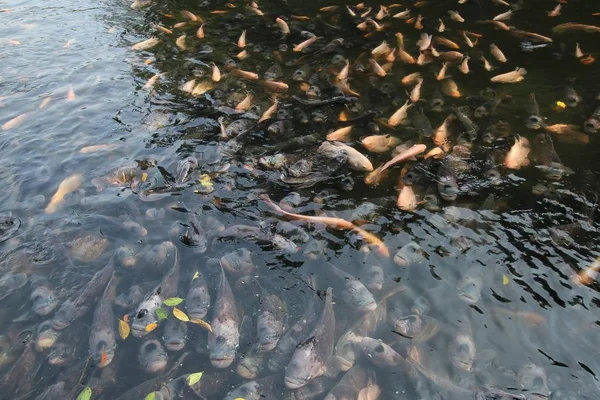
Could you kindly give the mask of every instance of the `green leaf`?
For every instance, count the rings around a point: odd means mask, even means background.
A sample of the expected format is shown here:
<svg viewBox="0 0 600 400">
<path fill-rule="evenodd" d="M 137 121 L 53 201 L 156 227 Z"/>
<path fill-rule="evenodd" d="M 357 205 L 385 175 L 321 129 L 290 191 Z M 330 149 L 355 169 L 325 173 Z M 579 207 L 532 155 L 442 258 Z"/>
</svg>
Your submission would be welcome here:
<svg viewBox="0 0 600 400">
<path fill-rule="evenodd" d="M 92 389 L 89 387 L 85 387 L 82 391 L 77 397 L 76 400 L 90 400 L 92 396 Z"/>
<path fill-rule="evenodd" d="M 154 392 L 152 392 L 145 396 L 143 400 L 155 400 L 156 398 L 156 396 Z"/>
<path fill-rule="evenodd" d="M 198 382 L 199 382 L 203 375 L 203 372 L 196 372 L 198 373 L 193 373 L 188 376 L 187 378 L 187 382 L 189 386 L 192 386 Z"/>
<path fill-rule="evenodd" d="M 165 299 L 163 303 L 167 306 L 176 306 L 180 304 L 183 300 L 182 298 L 174 297 L 166 299 Z"/>
<path fill-rule="evenodd" d="M 193 276 L 192 281 L 200 277 L 200 275 L 198 271 L 196 271 Z"/>
<path fill-rule="evenodd" d="M 165 310 L 161 308 L 157 308 L 155 311 L 156 316 L 161 320 L 167 319 L 168 315 L 168 314 Z"/>
</svg>

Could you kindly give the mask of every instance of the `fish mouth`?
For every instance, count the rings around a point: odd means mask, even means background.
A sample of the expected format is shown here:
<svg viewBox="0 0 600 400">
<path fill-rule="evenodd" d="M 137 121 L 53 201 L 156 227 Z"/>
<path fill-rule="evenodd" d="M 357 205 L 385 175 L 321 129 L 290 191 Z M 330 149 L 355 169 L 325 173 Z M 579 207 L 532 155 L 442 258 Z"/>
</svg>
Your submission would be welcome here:
<svg viewBox="0 0 600 400">
<path fill-rule="evenodd" d="M 48 358 L 48 362 L 50 365 L 57 366 L 63 365 L 67 360 L 67 358 L 66 357 L 58 356 L 49 356 Z"/>
<path fill-rule="evenodd" d="M 270 351 L 274 350 L 277 344 L 277 340 L 272 340 L 274 341 L 269 341 L 260 344 L 260 347 L 262 351 Z"/>
<path fill-rule="evenodd" d="M 479 298 L 478 296 L 474 296 L 466 293 L 459 293 L 459 298 L 469 304 L 474 304 L 478 302 Z"/>
<path fill-rule="evenodd" d="M 167 366 L 167 360 L 154 360 L 146 363 L 145 362 L 144 368 L 147 373 L 153 374 L 157 374 L 165 370 Z M 103 366 L 107 365 L 111 362 L 107 360 L 107 364 Z"/>
<path fill-rule="evenodd" d="M 600 121 L 598 121 L 594 119 L 591 119 L 584 122 L 584 132 L 590 134 L 597 133 L 599 128 L 600 128 Z"/>
<path fill-rule="evenodd" d="M 212 365 L 216 368 L 221 368 L 219 369 L 228 368 L 233 362 L 233 358 L 231 357 L 226 357 L 228 356 L 221 357 L 211 356 L 210 359 Z"/>
<path fill-rule="evenodd" d="M 38 351 L 42 351 L 48 349 L 54 345 L 56 341 L 57 337 L 57 336 L 44 335 L 38 337 L 35 343 L 35 346 Z"/>
<path fill-rule="evenodd" d="M 377 309 L 377 305 L 376 302 L 372 301 L 365 305 L 363 305 L 360 307 L 360 311 L 366 312 L 373 311 Z"/>
<path fill-rule="evenodd" d="M 52 324 L 52 329 L 60 331 L 68 327 L 71 324 L 67 321 L 62 321 L 57 319 L 53 319 Z"/>
<path fill-rule="evenodd" d="M 440 196 L 443 200 L 448 201 L 455 201 L 458 195 L 458 190 L 454 189 L 446 188 L 442 191 L 440 191 Z"/>
<path fill-rule="evenodd" d="M 406 267 L 410 266 L 410 262 L 407 258 L 400 256 L 396 255 L 393 260 L 396 264 L 401 266 Z"/>
<path fill-rule="evenodd" d="M 184 340 L 171 340 L 165 342 L 165 347 L 170 351 L 178 351 L 182 350 L 185 346 L 185 344 L 186 344 Z"/>
<path fill-rule="evenodd" d="M 240 364 L 238 364 L 238 366 L 236 370 L 237 374 L 244 379 L 252 380 L 256 378 L 257 376 L 257 371 Z"/>
<path fill-rule="evenodd" d="M 131 334 L 135 337 L 142 337 L 146 335 L 147 333 L 145 329 L 145 327 L 141 327 L 137 325 L 133 324 L 131 328 Z"/>
<path fill-rule="evenodd" d="M 41 316 L 45 316 L 47 315 L 55 309 L 57 305 L 57 302 L 50 302 L 43 305 L 37 305 L 33 307 L 35 313 Z"/>
<path fill-rule="evenodd" d="M 298 379 L 286 376 L 285 379 L 285 386 L 289 389 L 298 389 L 306 385 L 306 380 L 302 379 Z"/>
<path fill-rule="evenodd" d="M 368 290 L 379 291 L 383 288 L 383 283 L 381 282 L 372 282 L 367 285 Z"/>
</svg>

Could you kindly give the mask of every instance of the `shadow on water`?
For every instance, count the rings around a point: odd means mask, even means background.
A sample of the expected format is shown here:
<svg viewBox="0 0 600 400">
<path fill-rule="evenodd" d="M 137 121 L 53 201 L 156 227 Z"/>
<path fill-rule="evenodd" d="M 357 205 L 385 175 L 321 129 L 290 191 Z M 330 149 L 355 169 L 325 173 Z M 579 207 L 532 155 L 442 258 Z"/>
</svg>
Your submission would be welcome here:
<svg viewBox="0 0 600 400">
<path fill-rule="evenodd" d="M 341 378 L 360 388 L 380 386 L 383 398 L 463 399 L 491 388 L 537 399 L 593 398 L 598 389 L 598 284 L 590 266 L 600 255 L 596 207 L 600 169 L 597 136 L 586 135 L 587 145 L 552 134 L 556 155 L 572 171 L 558 180 L 546 180 L 539 161 L 548 156 L 538 133 L 524 126 L 529 95 L 534 92 L 545 123 L 582 125 L 599 105 L 598 63 L 584 64 L 573 55 L 576 45 L 597 59 L 599 33 L 553 33 L 552 27 L 565 22 L 600 24 L 593 2 L 571 0 L 554 19 L 546 14 L 556 6 L 555 1 L 516 1 L 509 25 L 552 37 L 553 43 L 528 52 L 522 49 L 523 40 L 491 25 L 476 23 L 508 10 L 491 1 L 409 1 L 388 10 L 391 15 L 410 8 L 412 17 L 423 16 L 421 31 L 401 18 L 382 17 L 380 31 L 356 29 L 364 18 L 350 16 L 344 2 L 271 1 L 260 5 L 261 16 L 249 3 L 165 1 L 135 10 L 122 1 L 44 3 L 36 0 L 0 3 L 2 148 L 0 252 L 0 398 L 73 398 L 88 385 L 96 398 L 141 398 L 156 389 L 166 398 L 219 398 L 254 378 L 264 399 L 321 399 Z M 437 162 L 409 161 L 420 195 L 433 193 L 441 205 L 435 209 L 420 202 L 412 213 L 397 208 L 399 167 L 377 187 L 364 184 L 365 173 L 348 168 L 346 155 L 327 157 L 316 150 L 329 132 L 353 124 L 350 145 L 366 154 L 376 168 L 390 159 L 390 152 L 370 153 L 360 145 L 365 136 L 389 133 L 401 142 L 434 144 L 410 127 L 391 128 L 384 121 L 408 99 L 412 86 L 403 85 L 402 78 L 417 71 L 424 78 L 420 104 L 436 129 L 457 105 L 470 114 L 493 95 L 501 101 L 488 117 L 475 119 L 481 133 L 495 126 L 500 133 L 488 144 L 479 139 L 467 144 L 468 155 L 454 157 L 459 197 L 450 203 L 438 198 Z M 205 320 L 217 327 L 215 300 L 222 282 L 219 264 L 225 271 L 235 300 L 241 337 L 236 360 L 227 368 L 217 369 L 207 350 L 207 330 L 192 323 L 182 324 L 185 350 L 156 351 L 179 335 L 172 315 L 144 337 L 119 338 L 117 318 L 134 324 L 142 319 L 138 305 L 171 270 L 174 259 L 180 263 L 174 291 L 160 283 L 167 296 L 184 298 L 181 310 L 192 313 L 191 288 L 204 278 L 212 301 Z M 284 387 L 283 369 L 268 371 L 274 352 L 257 349 L 257 325 L 266 310 L 291 333 L 298 319 L 321 316 L 328 286 L 333 286 L 336 354 L 341 355 L 350 330 L 355 367 L 335 378 L 320 377 L 304 389 L 293 391 Z M 383 41 L 396 47 L 395 32 L 403 32 L 406 51 L 416 56 L 421 32 L 448 37 L 471 57 L 469 75 L 452 66 L 448 70 L 463 96 L 446 96 L 442 113 L 431 110 L 428 101 L 442 85 L 435 79 L 442 63 L 406 64 L 395 61 L 384 78 L 371 73 L 368 53 Z M 263 199 L 266 193 L 285 211 L 353 221 L 352 228 L 332 229 L 321 223 L 290 222 Z M 505 169 L 502 160 L 514 141 L 513 135 L 529 138 L 533 163 L 516 170 Z M 333 78 L 346 61 L 350 61 L 349 85 L 360 97 L 349 104 L 314 105 L 309 102 L 341 97 Z M 94 359 L 93 343 L 101 327 L 115 334 L 116 352 L 110 362 Z M 518 67 L 528 70 L 524 80 L 514 85 L 491 84 L 490 77 Z M 110 259 L 115 263 L 115 305 L 99 276 Z M 73 300 L 81 314 L 59 333 L 54 331 L 61 312 Z M 555 108 L 568 84 L 584 99 L 575 107 Z M 293 47 L 310 37 L 309 31 L 322 38 L 306 52 L 293 52 Z M 183 380 L 198 370 L 206 372 L 194 393 Z M 134 51 L 131 46 L 154 36 L 161 42 L 148 50 Z M 495 42 L 509 60 L 504 64 L 494 59 L 487 48 Z M 471 50 L 461 38 L 461 29 L 481 35 Z M 277 97 L 279 109 L 271 119 L 256 122 Z M 204 19 L 204 38 L 196 38 L 201 23 L 184 17 L 185 9 Z M 264 73 L 289 86 L 283 91 L 269 89 Z M 368 243 L 367 231 L 382 239 L 390 254 Z M 254 105 L 243 114 L 234 108 L 250 93 Z M 231 64 L 259 75 L 258 81 L 238 76 Z M 285 18 L 292 32 L 285 38 L 273 21 Z M 384 344 L 391 346 L 397 358 L 381 360 Z M 446 11 L 458 9 L 466 22 L 451 21 Z M 284 154 L 282 165 L 267 165 L 265 158 Z M 374 17 L 380 4 L 351 8 L 358 15 L 371 6 Z M 490 72 L 481 67 L 482 54 L 496 68 Z M 99 351 L 104 358 L 111 344 L 103 337 Z M 212 82 L 213 63 L 220 68 L 221 80 Z M 344 39 L 330 51 L 320 50 L 334 39 Z M 310 342 L 309 329 L 292 344 Z M 124 299 L 132 287 L 138 290 L 136 300 Z M 61 182 L 68 188 L 62 197 L 54 195 Z M 237 45 L 242 30 L 246 32 L 246 47 Z M 230 396 L 254 399 L 249 392 L 236 392 Z M 485 174 L 491 167 L 499 174 L 495 180 Z M 181 89 L 186 85 L 198 91 L 195 96 Z M 438 34 L 440 17 L 448 29 Z M 181 368 L 176 360 L 188 351 Z"/>
</svg>

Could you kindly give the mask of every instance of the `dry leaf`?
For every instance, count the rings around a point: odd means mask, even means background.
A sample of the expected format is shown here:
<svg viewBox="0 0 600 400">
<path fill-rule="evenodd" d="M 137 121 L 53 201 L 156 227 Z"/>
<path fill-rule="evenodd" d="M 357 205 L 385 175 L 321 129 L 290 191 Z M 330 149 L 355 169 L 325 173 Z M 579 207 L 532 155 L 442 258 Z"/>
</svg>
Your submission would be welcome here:
<svg viewBox="0 0 600 400">
<path fill-rule="evenodd" d="M 129 336 L 130 332 L 130 328 L 126 321 L 119 319 L 119 324 L 118 329 L 120 337 L 124 340 Z"/>
<path fill-rule="evenodd" d="M 178 319 L 182 321 L 186 322 L 190 321 L 189 317 L 182 311 L 175 307 L 173 309 L 173 315 Z"/>
<path fill-rule="evenodd" d="M 199 325 L 206 329 L 212 333 L 213 331 L 211 325 L 205 321 L 200 319 L 191 319 L 189 322 Z"/>
</svg>

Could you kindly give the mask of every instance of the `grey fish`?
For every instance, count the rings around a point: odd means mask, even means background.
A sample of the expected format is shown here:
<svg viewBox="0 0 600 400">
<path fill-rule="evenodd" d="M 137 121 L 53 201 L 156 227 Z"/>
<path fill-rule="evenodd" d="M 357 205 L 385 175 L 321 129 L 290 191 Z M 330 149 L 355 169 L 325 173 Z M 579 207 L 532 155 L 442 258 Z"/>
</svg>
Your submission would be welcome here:
<svg viewBox="0 0 600 400">
<path fill-rule="evenodd" d="M 453 160 L 451 156 L 446 156 L 443 160 L 437 172 L 437 185 L 440 196 L 447 201 L 455 201 L 459 193 L 459 189 L 456 177 L 456 172 L 454 166 Z"/>
<path fill-rule="evenodd" d="M 244 379 L 250 379 L 248 380 L 256 379 L 266 367 L 269 353 L 262 350 L 260 345 L 256 344 L 250 348 L 251 349 L 241 356 L 236 369 L 237 374 Z"/>
<path fill-rule="evenodd" d="M 302 82 L 307 80 L 310 72 L 308 64 L 303 65 L 293 72 L 292 76 L 292 80 L 293 80 L 297 82 Z"/>
<path fill-rule="evenodd" d="M 210 305 L 210 295 L 207 283 L 202 274 L 198 273 L 198 276 L 194 275 L 192 280 L 184 303 L 189 317 L 192 319 L 204 319 L 208 312 Z"/>
<path fill-rule="evenodd" d="M 153 378 L 138 385 L 130 389 L 126 392 L 118 397 L 116 400 L 136 400 L 143 399 L 148 393 L 152 393 L 155 389 L 159 389 L 165 382 L 171 380 L 189 354 L 186 352 L 180 356 L 178 360 L 176 361 L 168 372 L 163 375 Z"/>
<path fill-rule="evenodd" d="M 59 309 L 54 316 L 52 322 L 54 330 L 62 330 L 69 326 L 77 319 L 85 315 L 104 291 L 113 274 L 114 268 L 114 259 L 112 258 L 103 269 L 99 271 L 80 289 L 61 305 Z"/>
<path fill-rule="evenodd" d="M 247 400 L 251 400 L 274 399 L 278 397 L 276 389 L 278 376 L 270 376 L 268 377 L 244 383 L 231 391 L 225 396 L 223 400 L 234 400 L 240 398 Z"/>
<path fill-rule="evenodd" d="M 151 246 L 147 246 L 141 251 L 137 261 L 138 269 L 145 271 L 151 271 L 161 275 L 170 270 L 173 264 L 173 260 L 177 254 L 177 250 L 173 242 L 169 241 L 164 241 L 164 242 Z"/>
<path fill-rule="evenodd" d="M 166 349 L 170 351 L 180 351 L 185 347 L 187 338 L 188 325 L 184 322 L 174 318 L 169 318 L 165 325 L 162 338 Z"/>
<path fill-rule="evenodd" d="M 569 85 L 565 87 L 565 88 L 563 97 L 567 106 L 570 107 L 575 107 L 582 102 L 582 99 L 576 91 L 573 86 Z"/>
<path fill-rule="evenodd" d="M 375 372 L 371 369 L 367 369 L 360 366 L 355 366 L 346 373 L 342 378 L 331 390 L 323 400 L 349 400 L 353 399 L 370 400 L 374 400 L 378 399 L 381 392 L 381 388 L 377 383 Z"/>
<path fill-rule="evenodd" d="M 13 237 L 17 232 L 21 225 L 21 222 L 19 218 L 10 216 L 0 216 L 0 243 L 1 243 Z"/>
<path fill-rule="evenodd" d="M 404 246 L 394 255 L 393 260 L 395 264 L 405 267 L 421 263 L 421 262 L 425 261 L 425 252 L 421 246 L 414 242 L 410 242 Z"/>
<path fill-rule="evenodd" d="M 10 296 L 16 292 L 28 283 L 29 277 L 24 273 L 16 273 L 8 272 L 0 278 L 0 301 Z"/>
<path fill-rule="evenodd" d="M 249 131 L 251 129 L 256 125 L 256 121 L 249 119 L 239 119 L 234 121 L 226 127 L 224 131 L 218 136 L 223 140 L 227 140 L 238 136 L 244 133 Z"/>
<path fill-rule="evenodd" d="M 526 109 L 526 113 L 525 126 L 529 129 L 534 130 L 538 130 L 545 126 L 544 120 L 540 113 L 539 106 L 536 99 L 535 93 L 530 93 L 528 103 Z"/>
<path fill-rule="evenodd" d="M 320 49 L 315 52 L 314 54 L 316 55 L 329 53 L 335 51 L 341 46 L 345 43 L 343 38 L 338 38 L 331 41 Z"/>
<path fill-rule="evenodd" d="M 164 299 L 176 296 L 177 294 L 179 275 L 179 255 L 175 246 L 175 253 L 172 259 L 173 266 L 157 286 L 153 288 L 139 304 L 135 312 L 131 327 L 131 334 L 136 337 L 141 337 L 147 335 L 146 327 L 150 324 L 154 323 L 159 324 L 161 320 L 156 316 L 155 311 L 162 306 Z"/>
<path fill-rule="evenodd" d="M 375 339 L 368 337 L 364 337 L 361 341 L 360 347 L 371 363 L 381 368 L 388 368 L 401 366 L 403 370 L 410 369 L 410 366 L 404 358 L 391 347 L 379 339 Z"/>
<path fill-rule="evenodd" d="M 233 276 L 237 276 L 246 275 L 255 272 L 257 268 L 252 259 L 252 252 L 246 248 L 241 248 L 231 252 L 230 252 L 222 256 L 220 260 L 221 265 L 227 272 Z"/>
<path fill-rule="evenodd" d="M 442 95 L 438 89 L 436 88 L 430 99 L 429 104 L 431 111 L 436 112 L 441 112 L 443 109 L 444 103 L 444 99 Z"/>
<path fill-rule="evenodd" d="M 462 130 L 461 133 L 464 134 L 472 143 L 477 137 L 479 132 L 479 128 L 466 114 L 455 107 L 453 107 L 452 110 L 453 113 L 462 126 Z"/>
<path fill-rule="evenodd" d="M 240 336 L 239 327 L 239 317 L 232 291 L 223 268 L 219 266 L 219 279 L 211 324 L 213 331 L 208 333 L 208 347 L 211 364 L 217 368 L 226 368 L 230 366 L 235 358 L 239 343 Z"/>
<path fill-rule="evenodd" d="M 433 134 L 433 129 L 431 123 L 427 117 L 424 113 L 422 107 L 418 106 L 414 106 L 409 108 L 408 114 L 412 125 L 419 134 L 425 137 L 431 137 Z"/>
<path fill-rule="evenodd" d="M 280 64 L 275 64 L 265 71 L 265 72 L 263 76 L 265 80 L 270 81 L 268 80 L 273 80 L 277 79 L 283 75 L 283 72 Z"/>
<path fill-rule="evenodd" d="M 115 321 L 112 306 L 116 296 L 117 279 L 113 275 L 107 285 L 94 313 L 90 332 L 89 343 L 89 351 L 92 359 L 98 367 L 103 368 L 107 366 L 112 362 L 115 352 L 117 346 L 116 342 Z"/>
<path fill-rule="evenodd" d="M 306 336 L 317 318 L 316 307 L 316 295 L 314 292 L 314 278 L 312 275 L 308 283 L 309 290 L 308 293 L 308 302 L 304 307 L 304 312 L 296 322 L 287 330 L 283 334 L 280 338 L 268 362 L 269 370 L 274 373 L 282 371 L 289 362 L 296 348 Z"/>
<path fill-rule="evenodd" d="M 534 162 L 537 168 L 543 171 L 546 179 L 555 180 L 560 180 L 565 175 L 573 173 L 571 169 L 565 167 L 555 150 L 552 138 L 548 133 L 540 133 L 535 136 L 531 142 L 531 149 L 529 157 L 532 162 Z"/>
<path fill-rule="evenodd" d="M 336 267 L 328 262 L 325 271 L 327 275 L 343 288 L 337 292 L 340 299 L 345 305 L 354 310 L 361 312 L 367 312 L 376 309 L 377 305 L 372 294 L 365 286 L 362 282 L 355 277 Z"/>
<path fill-rule="evenodd" d="M 326 292 L 325 304 L 321 315 L 314 329 L 309 333 L 307 338 L 297 346 L 285 371 L 285 384 L 288 389 L 298 389 L 327 372 L 327 363 L 333 352 L 335 332 L 335 317 L 332 302 L 332 289 L 328 288 Z"/>
<path fill-rule="evenodd" d="M 478 302 L 481 297 L 481 292 L 483 288 L 483 277 L 480 268 L 476 267 L 471 267 L 461 277 L 456 286 L 456 291 L 457 289 L 459 299 L 470 305 Z"/>
<path fill-rule="evenodd" d="M 29 343 L 25 348 L 22 354 L 7 372 L 6 371 L 0 381 L 0 388 L 2 395 L 8 398 L 15 398 L 27 394 L 32 388 L 35 381 L 34 379 L 29 379 L 27 378 L 35 376 L 36 370 L 39 366 L 37 359 L 37 354 L 34 349 L 33 343 Z"/>
<path fill-rule="evenodd" d="M 594 111 L 590 118 L 584 122 L 584 132 L 589 134 L 593 134 L 598 132 L 599 129 L 600 131 L 600 107 L 599 107 L 594 110 Z"/>
<path fill-rule="evenodd" d="M 141 302 L 150 289 L 156 286 L 156 281 L 150 281 L 132 286 L 125 291 L 118 295 L 115 299 L 114 304 L 117 306 L 127 310 L 131 309 Z"/>
<path fill-rule="evenodd" d="M 176 179 L 176 183 L 181 184 L 186 182 L 190 179 L 192 174 L 198 167 L 198 160 L 194 157 L 190 156 L 179 162 L 177 168 Z"/>
<path fill-rule="evenodd" d="M 145 372 L 151 374 L 158 374 L 162 372 L 166 369 L 168 361 L 168 356 L 166 351 L 158 339 L 145 339 L 139 348 L 138 359 L 140 365 Z"/>
<path fill-rule="evenodd" d="M 271 169 L 279 169 L 288 163 L 288 157 L 284 154 L 276 154 L 274 155 L 261 157 L 259 160 L 259 164 L 266 168 Z"/>
<path fill-rule="evenodd" d="M 548 386 L 547 377 L 544 368 L 535 364 L 530 362 L 523 365 L 517 374 L 517 381 L 521 388 L 527 392 L 529 398 L 533 400 L 540 400 L 547 399 L 550 393 Z"/>
<path fill-rule="evenodd" d="M 185 245 L 192 247 L 193 251 L 197 253 L 204 253 L 207 248 L 207 241 L 206 234 L 199 221 L 194 213 L 190 213 L 189 216 L 188 227 L 185 232 L 180 239 Z"/>
</svg>

